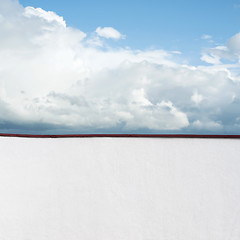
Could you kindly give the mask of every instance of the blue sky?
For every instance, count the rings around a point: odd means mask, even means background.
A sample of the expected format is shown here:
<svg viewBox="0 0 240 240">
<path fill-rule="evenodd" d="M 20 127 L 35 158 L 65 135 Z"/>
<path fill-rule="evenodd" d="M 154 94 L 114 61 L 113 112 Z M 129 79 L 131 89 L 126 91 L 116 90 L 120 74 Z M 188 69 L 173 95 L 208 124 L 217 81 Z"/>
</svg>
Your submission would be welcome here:
<svg viewBox="0 0 240 240">
<path fill-rule="evenodd" d="M 0 132 L 19 133 L 57 134 L 64 133 L 181 133 L 240 134 L 240 5 L 240 1 L 129 1 L 51 1 L 1 0 L 0 7 Z"/>
<path fill-rule="evenodd" d="M 205 0 L 201 1 L 193 0 L 187 0 L 179 1 L 175 0 L 163 1 L 156 0 L 142 1 L 132 0 L 112 1 L 108 0 L 98 1 L 91 0 L 87 1 L 69 0 L 70 1 L 24 0 L 19 1 L 25 6 L 29 6 L 40 7 L 46 10 L 51 10 L 64 17 L 68 25 L 78 28 L 87 33 L 94 31 L 99 26 L 110 26 L 115 28 L 127 36 L 125 40 L 117 43 L 121 46 L 129 46 L 136 49 L 144 49 L 152 47 L 172 50 L 183 51 L 186 57 L 194 63 L 199 63 L 199 58 L 201 49 L 219 44 L 225 44 L 230 37 L 240 31 L 239 23 L 240 21 L 240 1 L 236 0 Z M 214 42 L 210 43 L 200 38 L 205 34 L 211 35 Z"/>
</svg>

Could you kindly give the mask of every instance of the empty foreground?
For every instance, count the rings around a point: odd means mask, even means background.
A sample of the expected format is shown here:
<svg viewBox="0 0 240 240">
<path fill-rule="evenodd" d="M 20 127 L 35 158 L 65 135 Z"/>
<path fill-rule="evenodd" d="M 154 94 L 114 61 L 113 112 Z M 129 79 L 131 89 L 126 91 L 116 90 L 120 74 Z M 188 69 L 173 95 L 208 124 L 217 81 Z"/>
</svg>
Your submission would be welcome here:
<svg viewBox="0 0 240 240">
<path fill-rule="evenodd" d="M 162 240 L 240 240 L 240 139 L 180 139 L 104 138 L 38 139 L 15 138 L 1 137 L 0 142 L 0 239 L 6 240 Z"/>
</svg>

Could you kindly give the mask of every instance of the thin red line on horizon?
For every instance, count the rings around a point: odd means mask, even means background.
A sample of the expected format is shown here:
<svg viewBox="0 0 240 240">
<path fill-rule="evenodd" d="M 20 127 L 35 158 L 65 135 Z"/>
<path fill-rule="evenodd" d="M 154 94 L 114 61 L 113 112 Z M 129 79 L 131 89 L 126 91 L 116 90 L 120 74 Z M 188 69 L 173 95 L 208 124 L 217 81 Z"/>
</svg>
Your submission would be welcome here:
<svg viewBox="0 0 240 240">
<path fill-rule="evenodd" d="M 12 137 L 33 138 L 225 138 L 236 139 L 240 138 L 240 135 L 212 135 L 192 134 L 70 134 L 50 135 L 46 135 L 26 134 L 14 134 L 0 133 L 0 137 Z"/>
</svg>

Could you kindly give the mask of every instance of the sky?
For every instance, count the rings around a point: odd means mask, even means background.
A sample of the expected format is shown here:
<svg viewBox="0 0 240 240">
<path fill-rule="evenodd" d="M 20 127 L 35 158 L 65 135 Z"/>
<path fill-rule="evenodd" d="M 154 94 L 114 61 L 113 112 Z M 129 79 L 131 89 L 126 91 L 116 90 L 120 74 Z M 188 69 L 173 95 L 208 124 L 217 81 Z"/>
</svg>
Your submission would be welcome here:
<svg viewBox="0 0 240 240">
<path fill-rule="evenodd" d="M 64 17 L 67 24 L 73 27 L 78 28 L 87 33 L 91 33 L 99 26 L 111 26 L 118 30 L 127 36 L 125 40 L 118 42 L 118 46 L 124 47 L 128 46 L 135 49 L 162 48 L 169 51 L 184 51 L 185 57 L 189 61 L 200 64 L 200 52 L 202 48 L 215 46 L 217 44 L 225 44 L 229 38 L 240 30 L 239 24 L 240 18 L 240 0 L 212 0 L 208 1 L 186 0 L 179 1 L 175 0 L 163 1 L 156 0 L 142 1 L 132 0 L 112 1 L 108 0 L 100 1 L 92 0 L 86 1 L 72 0 L 68 1 L 28 0 L 21 0 L 21 5 L 39 7 L 47 10 L 51 10 Z M 210 42 L 201 38 L 205 35 L 213 36 Z"/>
<path fill-rule="evenodd" d="M 174 0 L 168 1 L 82 1 L 8 0 L 0 0 L 0 132 L 17 133 L 61 134 L 66 133 L 175 133 L 240 134 L 240 71 L 239 67 L 240 53 L 240 0 L 218 1 L 178 1 Z"/>
</svg>

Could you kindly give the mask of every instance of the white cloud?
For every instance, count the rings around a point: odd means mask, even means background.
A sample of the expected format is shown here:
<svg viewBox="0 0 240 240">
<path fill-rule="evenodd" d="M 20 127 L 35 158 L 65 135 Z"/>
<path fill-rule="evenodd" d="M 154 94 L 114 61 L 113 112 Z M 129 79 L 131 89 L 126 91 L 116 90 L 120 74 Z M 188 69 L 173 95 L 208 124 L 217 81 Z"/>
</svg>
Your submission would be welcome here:
<svg viewBox="0 0 240 240">
<path fill-rule="evenodd" d="M 223 59 L 231 61 L 238 61 L 239 63 L 240 57 L 240 33 L 237 33 L 237 34 L 231 37 L 227 43 L 226 46 L 222 45 L 218 46 L 214 48 L 211 48 L 204 52 L 203 55 L 202 60 L 207 62 L 210 63 L 218 64 L 221 62 L 218 60 Z"/>
<path fill-rule="evenodd" d="M 203 34 L 201 38 L 205 40 L 213 39 L 212 38 L 212 36 L 205 34 L 204 35 Z"/>
<path fill-rule="evenodd" d="M 227 44 L 227 46 L 230 52 L 237 54 L 239 57 L 240 53 L 240 33 L 237 34 L 230 38 Z"/>
<path fill-rule="evenodd" d="M 55 13 L 51 11 L 44 11 L 44 10 L 40 8 L 28 7 L 27 7 L 26 6 L 24 15 L 29 18 L 36 17 L 43 19 L 51 23 L 55 22 L 56 23 L 64 27 L 66 27 L 66 23 L 63 19 L 63 17 L 59 16 Z"/>
<path fill-rule="evenodd" d="M 191 97 L 191 99 L 194 103 L 198 104 L 202 102 L 204 98 L 203 96 L 196 91 Z"/>
<path fill-rule="evenodd" d="M 197 120 L 195 121 L 194 121 L 192 125 L 196 128 L 204 130 L 210 130 L 215 131 L 213 130 L 218 130 L 222 129 L 222 124 L 219 122 L 209 121 L 209 120 L 205 122 L 204 122 Z"/>
<path fill-rule="evenodd" d="M 204 53 L 203 52 L 201 59 L 203 61 L 207 63 L 214 64 L 221 64 L 220 57 L 218 56 L 213 55 L 215 54 L 208 53 L 210 54 Z"/>
<path fill-rule="evenodd" d="M 123 39 L 126 37 L 120 33 L 120 32 L 115 29 L 111 27 L 105 27 L 103 28 L 99 27 L 96 30 L 96 34 L 97 32 L 98 36 L 109 39 L 115 39 L 117 40 L 122 38 Z"/>
<path fill-rule="evenodd" d="M 182 53 L 183 52 L 177 51 L 171 51 L 171 53 L 181 55 Z"/>
<path fill-rule="evenodd" d="M 229 69 L 215 59 L 221 59 L 220 53 L 227 52 L 230 47 L 220 48 L 215 48 L 211 56 L 217 58 L 207 61 L 217 66 L 198 66 L 182 65 L 174 61 L 175 52 L 168 52 L 164 50 L 134 50 L 127 48 L 103 48 L 94 34 L 89 36 L 79 30 L 66 26 L 64 19 L 55 13 L 29 7 L 24 9 L 18 3 L 7 0 L 3 0 L 4 5 L 0 5 L 1 22 L 0 27 L 1 37 L 0 44 L 0 125 L 7 129 L 8 123 L 24 125 L 39 124 L 37 125 L 53 124 L 63 127 L 70 127 L 78 131 L 84 131 L 102 128 L 106 129 L 113 128 L 122 131 L 133 131 L 139 129 L 145 129 L 157 131 L 165 130 L 204 129 L 222 129 L 226 126 L 233 126 L 237 124 L 236 120 L 240 115 L 236 99 L 240 99 L 240 89 L 238 76 L 233 75 Z M 230 45 L 234 46 L 237 37 Z"/>
</svg>

